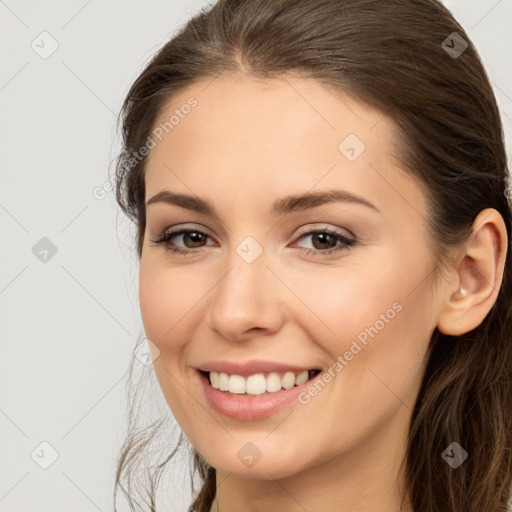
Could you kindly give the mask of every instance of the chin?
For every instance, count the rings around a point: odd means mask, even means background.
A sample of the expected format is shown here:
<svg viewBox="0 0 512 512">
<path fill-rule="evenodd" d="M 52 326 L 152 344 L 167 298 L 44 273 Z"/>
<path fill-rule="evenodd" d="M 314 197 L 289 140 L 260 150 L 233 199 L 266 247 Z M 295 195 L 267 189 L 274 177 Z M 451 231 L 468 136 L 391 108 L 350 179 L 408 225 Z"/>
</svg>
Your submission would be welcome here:
<svg viewBox="0 0 512 512">
<path fill-rule="evenodd" d="M 265 446 L 263 442 L 254 441 L 254 443 L 249 440 L 252 436 L 248 436 L 244 439 L 235 441 L 231 439 L 230 446 L 213 451 L 206 449 L 204 457 L 207 462 L 217 470 L 243 478 L 250 478 L 264 480 L 287 478 L 316 465 L 312 459 L 308 464 L 308 457 L 300 447 L 287 445 L 289 452 L 284 452 L 282 447 L 287 443 L 283 440 L 279 445 Z M 301 460 L 297 459 L 300 453 Z"/>
</svg>

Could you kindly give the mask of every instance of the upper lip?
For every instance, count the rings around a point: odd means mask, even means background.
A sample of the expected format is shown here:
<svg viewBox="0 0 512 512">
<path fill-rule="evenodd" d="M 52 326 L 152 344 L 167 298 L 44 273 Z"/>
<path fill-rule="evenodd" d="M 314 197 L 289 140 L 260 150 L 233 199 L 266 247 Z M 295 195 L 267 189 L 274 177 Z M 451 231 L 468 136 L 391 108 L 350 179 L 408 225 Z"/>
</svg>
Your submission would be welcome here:
<svg viewBox="0 0 512 512">
<path fill-rule="evenodd" d="M 315 369 L 313 366 L 307 367 L 284 363 L 260 360 L 250 360 L 245 362 L 236 361 L 215 361 L 204 363 L 197 367 L 198 370 L 206 372 L 224 372 L 231 375 L 235 374 L 246 377 L 253 374 L 275 372 L 285 372 L 290 371 L 295 373 Z"/>
</svg>

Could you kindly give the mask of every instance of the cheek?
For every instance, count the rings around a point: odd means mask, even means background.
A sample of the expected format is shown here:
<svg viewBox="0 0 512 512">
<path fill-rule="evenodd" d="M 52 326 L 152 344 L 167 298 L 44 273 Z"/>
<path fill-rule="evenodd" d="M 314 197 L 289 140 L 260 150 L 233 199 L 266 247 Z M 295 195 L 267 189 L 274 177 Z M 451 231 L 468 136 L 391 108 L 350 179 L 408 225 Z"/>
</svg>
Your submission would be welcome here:
<svg viewBox="0 0 512 512">
<path fill-rule="evenodd" d="M 367 405 L 381 411 L 383 404 L 398 400 L 394 394 L 405 398 L 411 389 L 415 389 L 417 380 L 421 375 L 431 333 L 431 313 L 423 268 L 428 268 L 427 262 L 417 261 L 409 267 L 403 259 L 382 258 L 379 266 L 374 265 L 370 272 L 344 271 L 339 279 L 318 278 L 303 283 L 299 293 L 306 297 L 306 305 L 317 314 L 302 320 L 302 326 L 332 360 L 331 370 L 340 389 L 339 402 L 350 401 L 350 407 L 361 407 L 361 415 Z"/>
<path fill-rule="evenodd" d="M 200 283 L 195 282 L 187 272 L 167 267 L 160 261 L 152 261 L 149 257 L 141 261 L 139 279 L 139 301 L 142 320 L 146 336 L 158 346 L 161 351 L 178 348 L 180 336 L 180 331 L 186 323 L 186 317 L 194 314 L 194 310 L 204 293 L 201 289 Z"/>
<path fill-rule="evenodd" d="M 426 277 L 429 273 L 430 263 L 427 258 L 402 252 L 401 256 L 393 252 L 384 250 L 372 257 L 372 261 L 363 261 L 320 275 L 309 276 L 295 281 L 302 284 L 298 292 L 308 307 L 317 314 L 316 326 L 323 325 L 321 332 L 327 333 L 326 341 L 335 348 L 339 345 L 338 355 L 345 347 L 339 341 L 357 339 L 361 341 L 386 338 L 388 333 L 393 340 L 388 342 L 397 344 L 401 341 L 420 339 L 426 335 L 431 326 L 432 306 Z M 312 339 L 319 339 L 318 330 L 316 335 L 311 331 Z"/>
<path fill-rule="evenodd" d="M 194 307 L 205 292 L 198 288 L 187 272 L 166 266 L 159 260 L 148 258 L 141 260 L 139 278 L 139 301 L 142 320 L 146 337 L 159 348 L 159 355 L 153 361 L 154 371 L 168 406 L 182 428 L 190 429 L 189 421 L 191 417 L 198 417 L 197 402 L 185 391 L 186 379 L 181 363 L 190 337 L 191 321 L 197 311 Z"/>
<path fill-rule="evenodd" d="M 311 339 L 320 341 L 324 340 L 333 348 L 328 353 L 344 351 L 342 340 L 349 340 L 362 333 L 360 337 L 364 339 L 364 329 L 380 320 L 380 315 L 388 313 L 388 317 L 393 318 L 396 312 L 392 305 L 401 297 L 390 273 L 380 270 L 374 274 L 364 269 L 346 268 L 332 269 L 322 274 L 318 273 L 286 275 L 287 282 L 294 282 L 293 292 L 301 301 L 290 301 L 290 304 L 297 304 L 297 309 L 290 313 L 296 320 L 300 320 L 304 328 L 309 331 Z M 381 277 L 387 273 L 386 279 Z"/>
</svg>

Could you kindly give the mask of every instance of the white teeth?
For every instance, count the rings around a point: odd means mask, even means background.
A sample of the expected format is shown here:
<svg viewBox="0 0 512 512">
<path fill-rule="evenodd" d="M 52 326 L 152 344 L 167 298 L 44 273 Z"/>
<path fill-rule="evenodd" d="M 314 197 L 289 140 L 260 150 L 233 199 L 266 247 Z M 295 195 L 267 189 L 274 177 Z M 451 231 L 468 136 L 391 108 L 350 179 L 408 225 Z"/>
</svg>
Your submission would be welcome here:
<svg viewBox="0 0 512 512">
<path fill-rule="evenodd" d="M 218 374 L 219 378 L 218 379 L 218 389 L 222 391 L 228 391 L 229 389 L 229 374 L 225 373 L 222 372 Z"/>
<path fill-rule="evenodd" d="M 296 376 L 295 383 L 296 385 L 300 385 L 308 380 L 309 376 L 308 371 L 303 371 Z"/>
<path fill-rule="evenodd" d="M 278 373 L 276 372 L 272 372 L 267 376 L 266 383 L 266 391 L 269 392 L 273 392 L 280 391 L 282 387 L 282 384 L 281 379 Z"/>
<path fill-rule="evenodd" d="M 244 377 L 237 375 L 231 375 L 229 378 L 229 392 L 231 393 L 240 394 L 244 394 L 246 391 L 246 382 Z"/>
<path fill-rule="evenodd" d="M 222 391 L 228 391 L 234 394 L 239 394 L 260 395 L 266 392 L 276 392 L 282 389 L 289 389 L 295 386 L 298 386 L 306 382 L 309 378 L 309 371 L 305 370 L 296 374 L 290 371 L 283 374 L 276 372 L 253 374 L 246 378 L 239 375 L 229 375 L 224 372 L 209 372 L 209 377 L 211 386 Z"/>
<path fill-rule="evenodd" d="M 246 394 L 257 395 L 264 393 L 266 390 L 266 380 L 264 374 L 256 374 L 248 377 L 245 384 Z"/>
<path fill-rule="evenodd" d="M 219 388 L 219 382 L 218 384 L 219 378 L 219 374 L 216 372 L 211 372 L 210 375 L 211 386 L 217 389 Z"/>
<path fill-rule="evenodd" d="M 286 372 L 284 376 L 283 375 L 282 384 L 283 388 L 288 389 L 292 388 L 295 384 L 298 377 L 296 378 L 295 374 L 292 372 Z M 305 373 L 308 374 L 307 370 Z"/>
</svg>

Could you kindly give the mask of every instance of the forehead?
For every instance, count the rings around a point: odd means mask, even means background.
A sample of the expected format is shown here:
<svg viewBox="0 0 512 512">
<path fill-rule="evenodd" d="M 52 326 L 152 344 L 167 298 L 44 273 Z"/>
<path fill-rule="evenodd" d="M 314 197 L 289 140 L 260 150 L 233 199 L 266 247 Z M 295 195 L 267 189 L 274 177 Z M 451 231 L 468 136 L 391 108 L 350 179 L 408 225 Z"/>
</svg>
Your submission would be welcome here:
<svg viewBox="0 0 512 512">
<path fill-rule="evenodd" d="M 154 126 L 160 128 L 160 139 L 150 152 L 146 168 L 146 199 L 164 188 L 207 194 L 222 193 L 222 183 L 230 182 L 242 193 L 267 197 L 272 190 L 288 193 L 316 188 L 339 186 L 371 196 L 378 206 L 391 197 L 407 196 L 419 205 L 423 200 L 418 184 L 400 169 L 397 157 L 398 132 L 391 119 L 342 93 L 312 80 L 294 77 L 264 80 L 241 77 L 220 76 L 195 83 L 169 100 L 161 110 Z"/>
<path fill-rule="evenodd" d="M 246 77 L 222 75 L 195 83 L 170 98 L 159 113 L 154 126 L 164 128 L 163 138 L 171 132 L 175 135 L 197 135 L 204 139 L 207 134 L 212 141 L 217 137 L 228 136 L 235 142 L 251 143 L 255 146 L 266 141 L 267 137 L 275 139 L 277 135 L 282 142 L 309 134 L 327 137 L 329 141 L 342 137 L 345 132 L 357 133 L 362 139 L 368 139 L 371 131 L 379 125 L 375 136 L 380 138 L 384 134 L 394 138 L 394 125 L 390 119 L 340 91 L 311 79 L 292 77 L 274 78 L 266 80 Z M 257 134 L 258 138 L 249 142 L 247 135 Z M 192 102 L 196 104 L 192 107 L 188 106 Z M 243 128 L 242 133 L 236 128 Z"/>
</svg>

